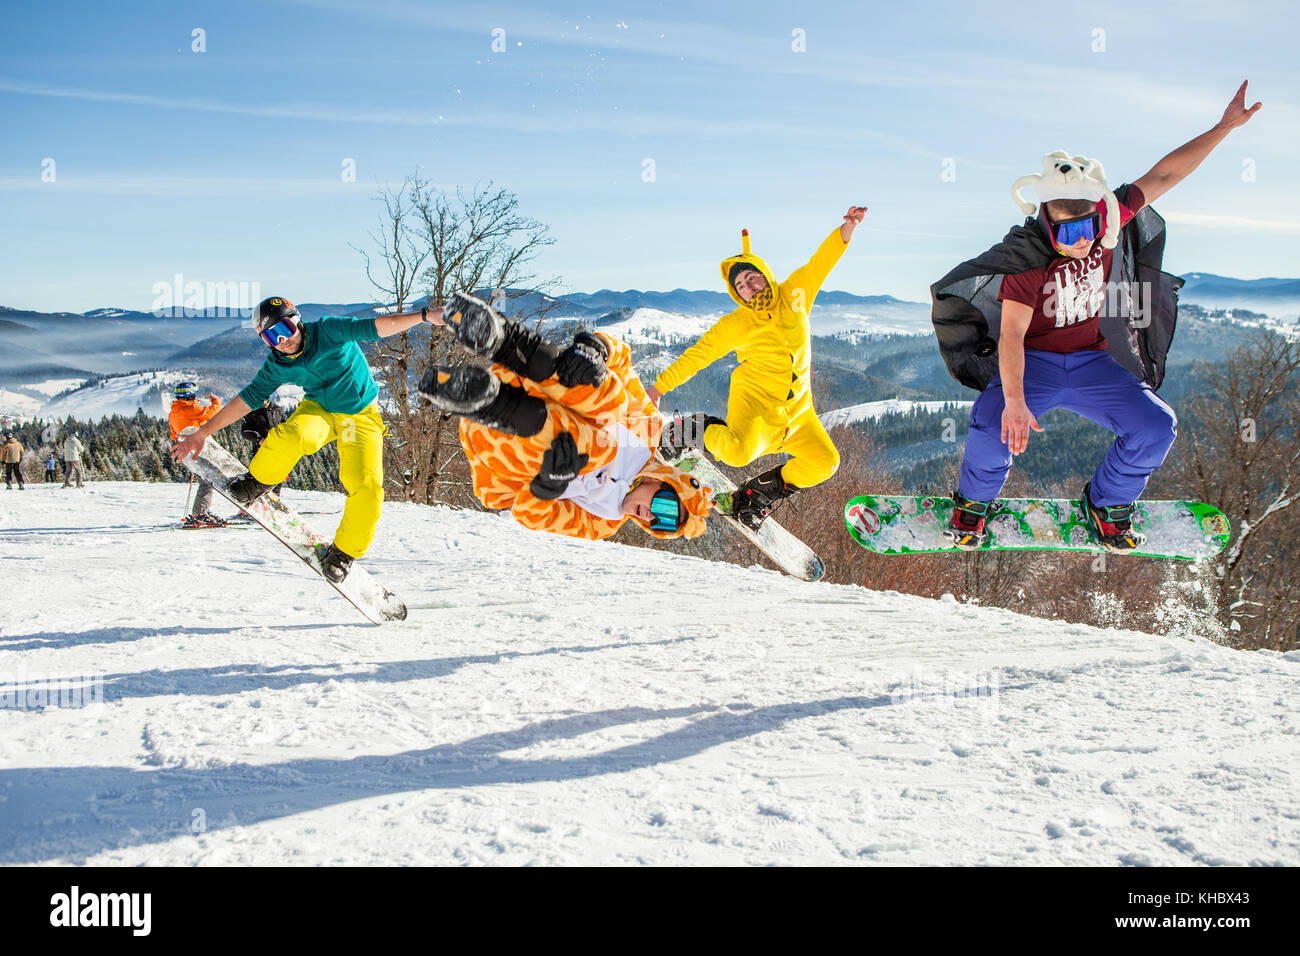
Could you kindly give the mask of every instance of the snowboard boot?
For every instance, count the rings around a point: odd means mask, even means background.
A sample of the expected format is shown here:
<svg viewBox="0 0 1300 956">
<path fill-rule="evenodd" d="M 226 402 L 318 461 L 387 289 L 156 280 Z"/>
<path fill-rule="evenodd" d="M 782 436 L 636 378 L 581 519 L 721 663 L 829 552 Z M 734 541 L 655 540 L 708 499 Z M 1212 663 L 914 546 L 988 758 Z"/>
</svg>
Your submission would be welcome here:
<svg viewBox="0 0 1300 956">
<path fill-rule="evenodd" d="M 704 433 L 707 427 L 714 424 L 725 425 L 725 420 L 702 413 L 676 414 L 664 424 L 658 448 L 659 454 L 668 462 L 676 461 L 689 451 L 704 450 Z"/>
<path fill-rule="evenodd" d="M 234 479 L 228 483 L 226 490 L 228 495 L 239 505 L 246 506 L 257 500 L 272 490 L 272 485 L 264 484 L 254 478 L 251 473 L 247 473 Z"/>
<path fill-rule="evenodd" d="M 1146 541 L 1146 535 L 1132 531 L 1132 518 L 1137 502 L 1116 506 L 1096 506 L 1090 499 L 1090 481 L 1084 488 L 1081 503 L 1088 526 L 1095 540 L 1108 551 L 1114 553 L 1124 553 L 1134 551 Z"/>
<path fill-rule="evenodd" d="M 768 471 L 748 480 L 733 493 L 731 516 L 754 532 L 758 531 L 762 524 L 781 502 L 800 489 L 786 482 L 781 475 L 781 465 Z"/>
<path fill-rule="evenodd" d="M 547 342 L 535 331 L 502 316 L 481 300 L 463 293 L 454 293 L 444 306 L 443 320 L 454 332 L 459 342 L 471 353 L 491 357 L 493 361 L 535 382 L 540 382 L 554 375 L 559 349 Z"/>
<path fill-rule="evenodd" d="M 547 422 L 546 403 L 539 397 L 529 395 L 521 386 L 504 385 L 488 370 L 478 366 L 462 365 L 458 366 L 433 366 L 423 376 L 418 387 L 419 393 L 438 408 L 458 413 L 473 421 L 506 434 L 527 437 L 538 433 Z"/>
<path fill-rule="evenodd" d="M 333 584 L 340 584 L 347 576 L 353 563 L 354 558 L 341 551 L 335 544 L 331 543 L 327 548 L 320 552 L 322 575 Z"/>
<path fill-rule="evenodd" d="M 990 501 L 977 501 L 965 498 L 955 490 L 952 495 L 955 506 L 949 523 L 943 533 L 944 537 L 950 539 L 958 549 L 970 551 L 982 549 L 988 540 L 986 524 Z"/>
</svg>

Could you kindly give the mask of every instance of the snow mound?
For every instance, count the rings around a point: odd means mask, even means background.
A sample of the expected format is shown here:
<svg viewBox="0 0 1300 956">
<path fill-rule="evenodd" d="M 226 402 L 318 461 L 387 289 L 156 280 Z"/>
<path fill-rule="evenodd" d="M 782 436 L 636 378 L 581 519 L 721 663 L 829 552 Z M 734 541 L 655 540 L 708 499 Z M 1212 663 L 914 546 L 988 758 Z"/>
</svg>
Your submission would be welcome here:
<svg viewBox="0 0 1300 956">
<path fill-rule="evenodd" d="M 367 566 L 407 600 L 411 618 L 376 629 L 258 528 L 174 531 L 187 492 L 185 485 L 109 483 L 0 495 L 0 547 L 7 562 L 0 648 L 0 863 L 189 864 L 1053 864 L 1300 864 L 1294 692 L 1300 656 L 1233 651 L 1201 640 L 1100 629 L 855 587 L 800 582 L 771 572 L 612 544 L 576 541 L 523 530 L 504 516 L 388 502 Z M 341 496 L 290 492 L 288 499 L 325 532 L 333 531 Z M 81 707 L 50 705 L 69 686 L 92 687 Z"/>
<path fill-rule="evenodd" d="M 915 401 L 896 399 L 868 402 L 829 411 L 819 415 L 820 420 L 827 429 L 852 424 L 866 420 L 878 421 L 887 415 L 902 414 L 915 410 L 931 412 L 939 412 L 950 406 L 959 409 L 969 409 L 973 403 L 969 401 Z"/>
</svg>

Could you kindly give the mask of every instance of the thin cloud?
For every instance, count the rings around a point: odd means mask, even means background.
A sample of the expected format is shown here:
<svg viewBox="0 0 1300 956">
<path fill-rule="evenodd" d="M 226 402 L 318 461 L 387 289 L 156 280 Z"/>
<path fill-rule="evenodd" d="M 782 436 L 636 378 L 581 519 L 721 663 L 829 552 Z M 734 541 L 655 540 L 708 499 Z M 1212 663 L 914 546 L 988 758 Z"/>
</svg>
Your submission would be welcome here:
<svg viewBox="0 0 1300 956">
<path fill-rule="evenodd" d="M 1300 222 L 1289 220 L 1274 220 L 1222 215 L 1191 213 L 1165 212 L 1163 216 L 1168 221 L 1185 225 L 1198 226 L 1211 229 L 1252 230 L 1287 233 L 1300 233 Z"/>
</svg>

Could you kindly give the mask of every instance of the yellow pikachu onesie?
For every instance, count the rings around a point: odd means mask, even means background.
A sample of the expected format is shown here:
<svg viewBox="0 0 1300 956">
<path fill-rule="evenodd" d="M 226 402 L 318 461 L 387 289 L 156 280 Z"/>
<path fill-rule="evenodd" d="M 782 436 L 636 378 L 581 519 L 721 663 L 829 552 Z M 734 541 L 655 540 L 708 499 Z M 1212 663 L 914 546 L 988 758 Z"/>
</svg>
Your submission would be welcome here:
<svg viewBox="0 0 1300 956">
<path fill-rule="evenodd" d="M 808 316 L 818 292 L 847 246 L 838 226 L 805 264 L 779 286 L 765 261 L 752 254 L 747 230 L 742 231 L 742 253 L 721 262 L 722 276 L 738 308 L 723 317 L 658 378 L 653 387 L 663 395 L 688 381 L 693 375 L 734 349 L 740 364 L 731 376 L 726 423 L 710 425 L 703 434 L 704 447 L 717 459 L 738 468 L 765 454 L 787 453 L 793 457 L 782 466 L 781 477 L 789 485 L 806 488 L 828 480 L 838 467 L 840 456 L 815 413 L 810 386 L 811 335 Z M 730 271 L 741 262 L 759 271 L 768 285 L 746 304 L 732 286 Z"/>
</svg>

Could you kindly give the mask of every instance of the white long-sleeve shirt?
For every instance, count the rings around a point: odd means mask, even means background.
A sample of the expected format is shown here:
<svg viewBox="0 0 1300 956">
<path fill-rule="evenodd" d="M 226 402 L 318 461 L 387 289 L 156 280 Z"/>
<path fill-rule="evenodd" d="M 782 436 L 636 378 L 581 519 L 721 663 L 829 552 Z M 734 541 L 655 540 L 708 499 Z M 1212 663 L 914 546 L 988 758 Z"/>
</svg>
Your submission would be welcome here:
<svg viewBox="0 0 1300 956">
<path fill-rule="evenodd" d="M 623 516 L 622 506 L 632 483 L 650 459 L 652 453 L 646 444 L 622 424 L 616 423 L 604 429 L 611 440 L 617 443 L 616 459 L 601 470 L 576 476 L 559 499 L 573 501 L 585 510 L 601 518 L 616 520 Z"/>
</svg>

